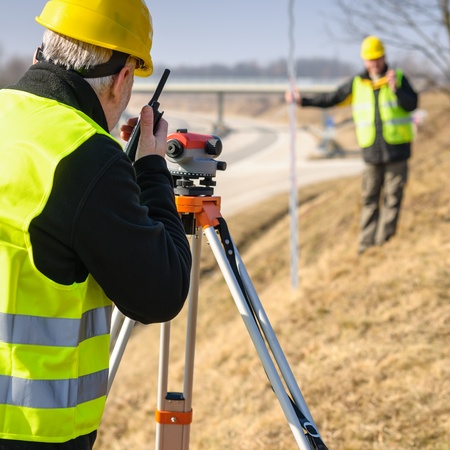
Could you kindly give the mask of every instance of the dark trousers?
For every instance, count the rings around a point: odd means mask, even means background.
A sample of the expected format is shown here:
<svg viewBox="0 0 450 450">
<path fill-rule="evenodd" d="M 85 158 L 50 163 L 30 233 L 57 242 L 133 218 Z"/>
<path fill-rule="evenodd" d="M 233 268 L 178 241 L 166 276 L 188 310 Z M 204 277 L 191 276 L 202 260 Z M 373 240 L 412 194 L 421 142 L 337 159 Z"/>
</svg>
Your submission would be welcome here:
<svg viewBox="0 0 450 450">
<path fill-rule="evenodd" d="M 46 443 L 32 442 L 8 440 L 0 440 L 0 450 L 92 450 L 97 434 L 96 430 L 88 435 L 81 436 L 73 440 L 63 443 Z"/>
<path fill-rule="evenodd" d="M 395 235 L 402 201 L 404 188 L 407 180 L 408 172 L 408 162 L 405 160 L 382 164 L 366 164 L 362 177 L 362 206 L 359 241 L 359 251 L 361 252 L 373 245 L 381 245 Z"/>
</svg>

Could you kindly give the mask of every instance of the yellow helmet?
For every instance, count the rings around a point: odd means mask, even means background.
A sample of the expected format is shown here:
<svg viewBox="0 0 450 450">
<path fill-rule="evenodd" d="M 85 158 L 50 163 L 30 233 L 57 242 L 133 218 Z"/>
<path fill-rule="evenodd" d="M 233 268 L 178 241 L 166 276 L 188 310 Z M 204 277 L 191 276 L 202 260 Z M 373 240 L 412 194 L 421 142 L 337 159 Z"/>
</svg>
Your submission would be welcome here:
<svg viewBox="0 0 450 450">
<path fill-rule="evenodd" d="M 367 36 L 363 41 L 361 47 L 361 58 L 364 60 L 374 60 L 380 58 L 385 55 L 384 45 L 378 37 L 374 36 Z"/>
<path fill-rule="evenodd" d="M 154 70 L 150 53 L 152 45 L 153 30 L 152 25 L 152 19 L 144 0 L 50 0 L 46 4 L 40 16 L 36 17 L 37 22 L 50 30 L 80 41 L 128 54 L 138 58 L 143 61 L 142 65 L 135 70 L 135 75 L 146 77 L 151 75 Z"/>
</svg>

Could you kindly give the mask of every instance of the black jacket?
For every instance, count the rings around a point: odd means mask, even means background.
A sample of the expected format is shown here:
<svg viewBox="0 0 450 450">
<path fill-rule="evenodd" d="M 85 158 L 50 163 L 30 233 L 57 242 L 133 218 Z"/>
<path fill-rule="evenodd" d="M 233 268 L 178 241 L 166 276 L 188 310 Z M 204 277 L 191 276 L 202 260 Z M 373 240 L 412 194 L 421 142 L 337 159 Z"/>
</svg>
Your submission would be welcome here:
<svg viewBox="0 0 450 450">
<path fill-rule="evenodd" d="M 93 136 L 72 153 L 61 161 L 56 170 L 53 189 L 42 213 L 31 222 L 30 233 L 36 266 L 44 275 L 58 283 L 68 285 L 85 280 L 90 272 L 106 294 L 125 315 L 144 324 L 171 320 L 181 310 L 188 292 L 191 263 L 190 248 L 174 202 L 173 183 L 164 158 L 154 154 L 140 159 L 133 166 L 121 147 L 110 138 L 98 134 Z M 82 111 L 107 130 L 106 118 L 97 96 L 89 84 L 79 75 L 47 62 L 41 62 L 32 66 L 12 88 L 56 100 Z M 65 132 L 63 123 L 60 132 Z"/>
<path fill-rule="evenodd" d="M 379 111 L 378 100 L 379 90 L 374 90 L 376 136 L 374 144 L 372 146 L 362 149 L 363 157 L 366 162 L 372 164 L 379 164 L 408 159 L 411 155 L 411 144 L 407 143 L 396 145 L 387 144 L 382 135 L 382 124 Z M 301 106 L 311 106 L 325 108 L 331 107 L 347 101 L 352 94 L 353 78 L 340 86 L 335 92 L 319 94 L 312 97 L 301 97 Z M 405 76 L 403 76 L 401 85 L 396 92 L 398 103 L 405 111 L 411 112 L 417 108 L 418 102 L 418 96 Z M 358 75 L 364 79 L 369 79 L 369 75 L 366 70 Z M 389 68 L 386 66 L 383 75 L 384 75 Z"/>
</svg>

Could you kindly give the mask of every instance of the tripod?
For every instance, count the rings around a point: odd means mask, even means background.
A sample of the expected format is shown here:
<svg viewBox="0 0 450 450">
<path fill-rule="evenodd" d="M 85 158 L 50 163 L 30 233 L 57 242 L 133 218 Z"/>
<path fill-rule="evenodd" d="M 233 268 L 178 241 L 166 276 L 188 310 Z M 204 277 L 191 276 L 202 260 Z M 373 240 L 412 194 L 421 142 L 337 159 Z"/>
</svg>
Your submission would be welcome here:
<svg viewBox="0 0 450 450">
<path fill-rule="evenodd" d="M 170 322 L 161 324 L 157 409 L 155 414 L 156 424 L 156 450 L 188 450 L 190 427 L 192 420 L 192 399 L 195 349 L 202 236 L 205 236 L 258 354 L 271 385 L 277 397 L 300 450 L 328 450 L 324 444 L 266 314 L 230 234 L 226 222 L 220 212 L 221 197 L 212 195 L 212 177 L 207 175 L 201 183 L 205 186 L 194 186 L 191 177 L 198 178 L 206 174 L 187 172 L 180 173 L 175 171 L 177 183 L 175 190 L 177 210 L 181 215 L 186 232 L 192 239 L 191 247 L 192 257 L 191 283 L 187 301 L 188 305 L 187 332 L 185 351 L 184 385 L 182 393 L 167 392 L 170 339 Z M 133 320 L 125 318 L 120 326 L 123 317 L 116 307 L 112 320 L 111 337 L 117 339 L 111 353 L 108 392 L 112 383 L 129 337 L 134 324 Z"/>
</svg>

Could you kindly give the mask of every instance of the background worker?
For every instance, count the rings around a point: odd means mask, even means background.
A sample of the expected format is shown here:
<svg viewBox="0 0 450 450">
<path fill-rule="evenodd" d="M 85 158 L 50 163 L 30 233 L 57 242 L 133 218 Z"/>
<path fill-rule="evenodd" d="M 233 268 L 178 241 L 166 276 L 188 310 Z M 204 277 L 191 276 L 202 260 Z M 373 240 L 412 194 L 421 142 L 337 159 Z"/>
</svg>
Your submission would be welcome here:
<svg viewBox="0 0 450 450">
<path fill-rule="evenodd" d="M 290 92 L 286 92 L 286 101 L 291 102 L 295 100 L 300 106 L 331 107 L 343 102 L 351 101 L 358 144 L 361 148 L 365 166 L 362 177 L 362 209 L 358 252 L 361 253 L 373 245 L 381 245 L 395 235 L 401 206 L 404 188 L 408 175 L 408 160 L 411 155 L 411 143 L 414 137 L 411 112 L 417 108 L 418 96 L 401 70 L 389 68 L 386 59 L 384 46 L 380 39 L 375 36 L 368 36 L 363 41 L 361 47 L 361 55 L 366 69 L 338 88 L 335 92 L 320 94 L 310 98 L 302 97 L 296 90 L 293 100 Z"/>
<path fill-rule="evenodd" d="M 112 302 L 126 315 L 143 323 L 170 321 L 181 310 L 188 292 L 191 257 L 189 245 L 175 205 L 172 180 L 165 159 L 168 123 L 163 119 L 153 135 L 153 109 L 145 106 L 141 112 L 141 134 L 134 167 L 118 142 L 110 135 L 129 101 L 135 75 L 148 77 L 153 71 L 151 58 L 152 28 L 151 16 L 143 0 L 103 0 L 99 2 L 84 0 L 50 0 L 36 20 L 46 28 L 42 46 L 36 53 L 37 60 L 15 85 L 0 91 L 0 308 L 0 449 L 41 450 L 86 450 L 92 448 L 105 404 L 109 354 L 109 336 Z M 137 118 L 122 127 L 122 136 L 128 139 Z"/>
</svg>

